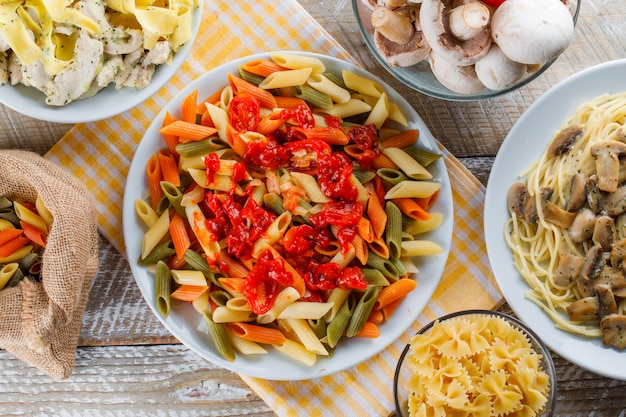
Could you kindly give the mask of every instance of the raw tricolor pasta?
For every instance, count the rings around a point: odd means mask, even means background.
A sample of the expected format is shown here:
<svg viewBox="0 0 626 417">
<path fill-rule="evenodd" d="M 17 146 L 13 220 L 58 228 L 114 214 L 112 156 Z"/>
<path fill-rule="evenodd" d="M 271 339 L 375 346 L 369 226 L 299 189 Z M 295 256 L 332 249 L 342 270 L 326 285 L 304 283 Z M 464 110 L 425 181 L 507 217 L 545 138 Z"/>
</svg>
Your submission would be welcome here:
<svg viewBox="0 0 626 417">
<path fill-rule="evenodd" d="M 151 157 L 146 168 L 148 187 L 146 198 L 135 200 L 136 214 L 146 227 L 140 264 L 152 267 L 155 274 L 157 307 L 167 317 L 173 300 L 189 301 L 203 316 L 219 354 L 232 361 L 239 354 L 265 354 L 270 347 L 304 364 L 313 365 L 319 356 L 328 356 L 344 337 L 379 337 L 379 324 L 388 319 L 397 305 L 417 284 L 411 275 L 418 272 L 413 257 L 442 253 L 438 243 L 414 237 L 439 227 L 444 216 L 431 210 L 441 186 L 426 167 L 442 155 L 413 146 L 420 132 L 406 128 L 406 118 L 378 83 L 347 71 L 339 74 L 327 71 L 320 59 L 294 54 L 273 54 L 270 58 L 241 64 L 237 75 L 229 74 L 222 87 L 210 97 L 199 98 L 196 90 L 182 101 L 180 115 L 166 114 L 161 131 L 164 148 Z"/>
</svg>

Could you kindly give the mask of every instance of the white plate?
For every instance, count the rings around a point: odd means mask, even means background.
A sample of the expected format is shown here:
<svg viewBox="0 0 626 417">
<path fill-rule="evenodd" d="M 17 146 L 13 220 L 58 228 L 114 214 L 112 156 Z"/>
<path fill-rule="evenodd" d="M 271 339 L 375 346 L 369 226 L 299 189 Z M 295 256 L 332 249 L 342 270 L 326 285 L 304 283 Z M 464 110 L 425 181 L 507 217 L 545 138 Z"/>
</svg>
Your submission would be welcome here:
<svg viewBox="0 0 626 417">
<path fill-rule="evenodd" d="M 192 37 L 173 57 L 171 64 L 158 65 L 149 85 L 139 90 L 127 87 L 116 90 L 113 84 L 101 90 L 92 97 L 86 99 L 74 101 L 64 106 L 50 106 L 45 103 L 45 95 L 34 87 L 27 87 L 21 84 L 13 86 L 9 84 L 0 85 L 0 103 L 20 113 L 33 118 L 50 122 L 71 124 L 84 123 L 105 119 L 122 113 L 140 104 L 157 92 L 173 76 L 183 63 L 193 44 L 198 31 L 203 10 L 203 1 L 201 0 L 198 7 L 193 13 L 192 24 Z"/>
<path fill-rule="evenodd" d="M 143 231 L 135 215 L 133 203 L 146 190 L 145 167 L 150 156 L 163 147 L 159 131 L 165 111 L 180 116 L 180 101 L 197 88 L 199 97 L 207 97 L 227 83 L 227 73 L 236 73 L 237 67 L 245 62 L 261 58 L 268 58 L 269 54 L 265 53 L 242 58 L 215 68 L 191 83 L 164 107 L 147 131 L 138 147 L 128 174 L 123 206 L 123 229 L 128 258 L 137 284 L 150 307 L 170 332 L 197 354 L 225 368 L 246 375 L 275 380 L 300 380 L 324 376 L 349 368 L 362 362 L 384 349 L 410 327 L 429 300 L 439 281 L 450 250 L 453 219 L 453 203 L 449 180 L 444 161 L 440 158 L 430 170 L 436 180 L 443 184 L 433 211 L 441 212 L 445 219 L 441 227 L 425 236 L 443 247 L 444 253 L 418 260 L 419 272 L 417 289 L 409 294 L 390 320 L 380 327 L 381 335 L 375 339 L 361 339 L 355 338 L 340 341 L 331 358 L 320 358 L 314 366 L 306 367 L 270 349 L 268 354 L 254 357 L 245 357 L 241 355 L 232 363 L 223 359 L 217 354 L 209 336 L 204 329 L 201 316 L 187 303 L 174 303 L 168 317 L 163 319 L 156 308 L 155 303 L 153 277 L 134 261 L 139 258 Z M 297 54 L 314 56 L 323 60 L 328 70 L 339 73 L 345 68 L 375 80 L 381 84 L 389 94 L 390 100 L 400 105 L 410 121 L 410 128 L 417 128 L 420 132 L 419 145 L 431 150 L 437 150 L 436 142 L 422 120 L 406 101 L 381 80 L 361 69 L 338 59 L 315 54 L 296 52 Z"/>
<path fill-rule="evenodd" d="M 513 266 L 511 253 L 504 239 L 504 226 L 509 216 L 506 204 L 506 197 L 511 184 L 519 180 L 519 174 L 537 160 L 545 150 L 550 139 L 581 103 L 606 93 L 615 93 L 626 91 L 626 60 L 617 60 L 592 67 L 569 77 L 550 89 L 527 109 L 506 137 L 495 160 L 488 182 L 484 213 L 486 242 L 490 261 L 497 281 L 507 301 L 515 313 L 536 332 L 551 349 L 562 357 L 583 368 L 598 374 L 617 379 L 626 380 L 626 352 L 603 346 L 602 340 L 580 337 L 556 328 L 553 321 L 536 305 L 524 297 L 528 287 Z"/>
</svg>

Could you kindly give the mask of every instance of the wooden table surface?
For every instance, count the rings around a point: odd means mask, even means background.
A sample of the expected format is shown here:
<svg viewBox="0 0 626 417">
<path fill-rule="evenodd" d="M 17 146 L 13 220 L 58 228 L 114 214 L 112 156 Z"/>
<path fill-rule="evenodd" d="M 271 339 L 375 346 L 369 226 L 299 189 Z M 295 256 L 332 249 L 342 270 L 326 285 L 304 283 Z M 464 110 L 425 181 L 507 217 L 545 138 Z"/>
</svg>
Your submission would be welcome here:
<svg viewBox="0 0 626 417">
<path fill-rule="evenodd" d="M 241 415 L 274 416 L 273 412 L 237 375 L 203 360 L 172 337 L 148 308 L 133 280 L 128 263 L 104 240 L 100 239 L 100 269 L 95 281 L 85 315 L 73 375 L 66 380 L 56 381 L 0 349 L 0 414 L 39 416 L 110 416 L 121 415 L 144 416 L 160 415 L 177 416 L 237 416 Z M 360 34 L 349 0 L 299 0 L 305 9 L 368 70 L 384 79 L 413 105 L 434 135 L 486 186 L 495 156 L 506 134 L 527 107 L 549 88 L 565 77 L 595 64 L 626 57 L 626 2 L 622 0 L 583 0 L 575 37 L 570 47 L 549 70 L 529 85 L 504 97 L 481 102 L 461 103 L 444 101 L 424 96 L 404 86 L 386 73 L 369 52 Z M 553 354 L 558 376 L 557 416 L 626 416 L 626 382 L 597 376 Z M 72 126 L 38 121 L 21 115 L 0 104 L 0 148 L 24 148 L 43 154 Z"/>
</svg>

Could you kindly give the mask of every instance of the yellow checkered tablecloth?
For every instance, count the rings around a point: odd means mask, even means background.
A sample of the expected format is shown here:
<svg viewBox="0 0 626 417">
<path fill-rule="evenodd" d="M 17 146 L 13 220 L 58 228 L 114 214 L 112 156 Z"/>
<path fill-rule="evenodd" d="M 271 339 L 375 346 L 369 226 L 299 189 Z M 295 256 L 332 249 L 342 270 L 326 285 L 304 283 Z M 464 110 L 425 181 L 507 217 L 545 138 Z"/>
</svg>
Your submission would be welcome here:
<svg viewBox="0 0 626 417">
<path fill-rule="evenodd" d="M 46 154 L 46 158 L 62 166 L 86 184 L 93 194 L 97 209 L 100 232 L 123 254 L 122 203 L 126 176 L 136 148 L 144 132 L 163 106 L 184 86 L 204 72 L 232 59 L 264 51 L 283 50 L 301 50 L 321 53 L 352 61 L 348 53 L 294 0 L 277 2 L 268 0 L 245 1 L 205 0 L 203 17 L 198 36 L 185 63 L 170 82 L 152 97 L 137 107 L 116 117 L 92 123 L 76 125 Z M 408 338 L 425 323 L 443 314 L 469 308 L 494 308 L 503 300 L 490 269 L 485 246 L 482 220 L 485 189 L 446 149 L 442 148 L 450 177 L 455 207 L 455 225 L 450 255 L 442 279 L 431 300 L 416 322 L 394 343 L 375 357 L 351 369 L 318 379 L 294 382 L 270 381 L 241 376 L 279 416 L 388 415 L 393 409 L 392 381 L 396 362 Z"/>
</svg>

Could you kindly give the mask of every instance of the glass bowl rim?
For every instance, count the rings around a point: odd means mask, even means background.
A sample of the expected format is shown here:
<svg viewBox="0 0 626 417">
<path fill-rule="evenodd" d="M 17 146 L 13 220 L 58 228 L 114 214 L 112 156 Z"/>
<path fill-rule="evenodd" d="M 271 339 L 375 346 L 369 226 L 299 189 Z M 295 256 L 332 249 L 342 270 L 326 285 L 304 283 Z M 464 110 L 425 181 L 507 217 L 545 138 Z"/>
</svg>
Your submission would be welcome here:
<svg viewBox="0 0 626 417">
<path fill-rule="evenodd" d="M 548 412 L 546 416 L 552 416 L 556 403 L 556 394 L 557 390 L 556 371 L 554 363 L 548 347 L 530 327 L 512 315 L 497 310 L 477 309 L 468 309 L 446 314 L 431 321 L 415 333 L 415 335 L 425 333 L 429 330 L 438 322 L 442 322 L 456 317 L 478 315 L 486 315 L 499 317 L 510 322 L 516 326 L 528 336 L 532 343 L 540 347 L 542 355 L 549 369 L 543 369 L 550 376 L 550 385 L 548 397 L 544 412 Z M 410 349 L 410 340 L 406 344 L 397 362 L 393 380 L 393 391 L 395 410 L 397 416 L 402 416 L 402 408 L 399 402 L 398 388 L 401 366 Z"/>
</svg>

